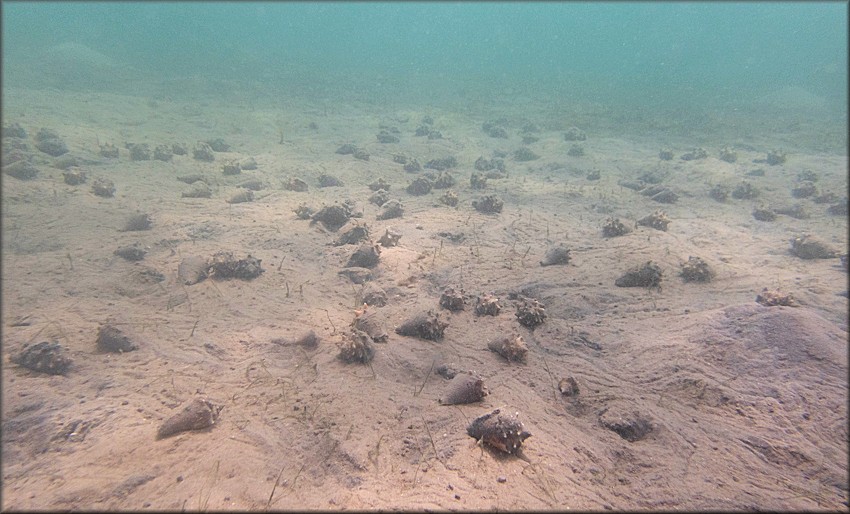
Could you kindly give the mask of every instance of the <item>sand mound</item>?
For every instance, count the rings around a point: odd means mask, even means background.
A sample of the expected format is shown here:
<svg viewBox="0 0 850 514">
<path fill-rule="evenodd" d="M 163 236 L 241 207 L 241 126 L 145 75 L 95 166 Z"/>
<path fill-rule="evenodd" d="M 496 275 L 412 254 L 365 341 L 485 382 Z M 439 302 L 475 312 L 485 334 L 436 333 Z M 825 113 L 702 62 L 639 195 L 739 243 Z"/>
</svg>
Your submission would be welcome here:
<svg viewBox="0 0 850 514">
<path fill-rule="evenodd" d="M 779 375 L 787 377 L 789 373 L 814 368 L 820 373 L 846 373 L 847 364 L 846 343 L 847 334 L 811 310 L 791 307 L 763 307 L 756 304 L 747 304 L 724 309 L 723 317 L 718 320 L 713 329 L 707 331 L 707 337 L 727 338 L 730 342 L 723 352 L 732 369 L 739 372 L 746 372 L 751 376 L 773 378 Z"/>
</svg>

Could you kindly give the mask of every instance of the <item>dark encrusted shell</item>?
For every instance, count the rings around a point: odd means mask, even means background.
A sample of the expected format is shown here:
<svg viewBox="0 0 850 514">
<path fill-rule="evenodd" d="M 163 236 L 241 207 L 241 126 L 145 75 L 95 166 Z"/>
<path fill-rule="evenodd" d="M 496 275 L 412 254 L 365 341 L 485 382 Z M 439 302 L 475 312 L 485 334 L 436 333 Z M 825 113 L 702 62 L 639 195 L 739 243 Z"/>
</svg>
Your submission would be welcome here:
<svg viewBox="0 0 850 514">
<path fill-rule="evenodd" d="M 368 227 L 365 225 L 354 224 L 347 230 L 342 233 L 333 243 L 334 246 L 348 245 L 351 244 L 357 244 L 368 238 L 370 233 Z"/>
<path fill-rule="evenodd" d="M 341 343 L 340 348 L 339 358 L 344 361 L 350 363 L 354 362 L 367 363 L 373 359 L 374 351 L 372 344 L 372 340 L 368 334 L 358 329 L 353 329 L 350 335 Z"/>
<path fill-rule="evenodd" d="M 126 260 L 131 261 L 142 261 L 147 252 L 143 249 L 135 245 L 131 246 L 127 246 L 119 247 L 116 251 L 115 249 L 114 255 L 120 256 Z"/>
<path fill-rule="evenodd" d="M 399 245 L 400 238 L 402 237 L 402 234 L 391 228 L 387 228 L 384 235 L 379 238 L 378 243 L 382 246 L 386 248 L 394 247 Z"/>
<path fill-rule="evenodd" d="M 121 330 L 109 324 L 105 324 L 99 328 L 96 342 L 98 351 L 103 352 L 109 352 L 120 353 L 132 351 L 138 349 L 137 345 L 130 340 Z"/>
<path fill-rule="evenodd" d="M 448 390 L 446 394 L 440 398 L 439 402 L 443 405 L 468 404 L 482 400 L 489 392 L 485 386 L 481 377 L 465 373 L 459 373 L 454 376 L 449 384 Z"/>
<path fill-rule="evenodd" d="M 387 341 L 389 336 L 381 319 L 375 312 L 368 312 L 355 319 L 354 327 L 368 334 L 375 343 L 383 343 Z"/>
<path fill-rule="evenodd" d="M 662 276 L 662 272 L 660 267 L 651 261 L 645 263 L 629 270 L 622 276 L 614 281 L 617 287 L 660 287 Z"/>
<path fill-rule="evenodd" d="M 380 255 L 381 251 L 378 245 L 370 243 L 363 243 L 358 248 L 350 257 L 345 267 L 350 268 L 350 267 L 373 268 L 379 263 Z"/>
<path fill-rule="evenodd" d="M 516 316 L 520 324 L 529 328 L 533 328 L 540 324 L 545 320 L 546 316 L 544 305 L 535 299 L 523 298 L 517 306 Z"/>
<path fill-rule="evenodd" d="M 26 345 L 18 355 L 11 357 L 11 362 L 32 370 L 53 375 L 64 375 L 72 363 L 71 359 L 65 355 L 67 350 L 58 343 L 43 341 L 31 346 Z"/>
<path fill-rule="evenodd" d="M 378 220 L 390 220 L 396 218 L 401 218 L 404 214 L 404 206 L 400 201 L 393 199 L 394 200 L 387 199 L 382 205 L 381 203 L 382 209 L 378 214 Z"/>
<path fill-rule="evenodd" d="M 802 259 L 815 259 L 832 258 L 838 255 L 838 252 L 819 239 L 809 235 L 804 235 L 800 237 L 796 237 L 791 240 L 791 253 L 796 256 Z"/>
<path fill-rule="evenodd" d="M 180 412 L 165 420 L 158 430 L 157 435 L 157 439 L 161 439 L 184 431 L 193 430 L 201 430 L 210 427 L 214 425 L 222 408 L 203 398 L 196 398 L 190 403 Z"/>
<path fill-rule="evenodd" d="M 490 315 L 494 316 L 498 315 L 501 309 L 498 298 L 490 294 L 485 294 L 476 298 L 476 303 L 474 308 L 476 315 L 482 316 L 483 315 Z"/>
<path fill-rule="evenodd" d="M 209 275 L 215 278 L 220 279 L 238 278 L 245 280 L 250 280 L 257 277 L 264 271 L 261 266 L 261 260 L 253 257 L 249 254 L 245 259 L 235 259 L 231 252 L 221 251 L 213 255 L 209 268 Z"/>
<path fill-rule="evenodd" d="M 570 259 L 570 250 L 563 245 L 559 245 L 548 249 L 544 257 L 540 262 L 540 266 L 545 266 L 563 264 L 567 264 Z"/>
<path fill-rule="evenodd" d="M 670 220 L 663 211 L 658 210 L 653 213 L 637 221 L 637 225 L 649 227 L 662 231 L 667 231 Z"/>
<path fill-rule="evenodd" d="M 337 205 L 326 206 L 312 216 L 312 223 L 321 222 L 327 230 L 336 231 L 344 225 L 351 218 L 351 209 L 345 204 Z"/>
<path fill-rule="evenodd" d="M 517 454 L 524 440 L 531 436 L 530 432 L 524 430 L 524 425 L 517 419 L 516 415 L 509 416 L 501 414 L 500 408 L 474 419 L 467 428 L 468 435 L 478 440 L 488 444 L 506 453 Z"/>
<path fill-rule="evenodd" d="M 454 288 L 448 287 L 443 293 L 440 298 L 439 303 L 440 306 L 451 311 L 460 311 L 464 310 L 465 302 L 465 298 L 462 290 L 457 292 Z"/>
<path fill-rule="evenodd" d="M 689 260 L 682 265 L 682 270 L 680 274 L 686 282 L 707 282 L 711 281 L 715 274 L 708 263 L 699 257 L 689 256 Z"/>
<path fill-rule="evenodd" d="M 130 216 L 126 221 L 123 227 L 118 231 L 140 231 L 149 230 L 151 227 L 152 221 L 150 217 L 147 213 L 137 213 Z"/>
<path fill-rule="evenodd" d="M 495 195 L 487 195 L 477 200 L 473 200 L 472 203 L 473 207 L 480 212 L 485 213 L 501 213 L 503 206 L 503 201 Z"/>
<path fill-rule="evenodd" d="M 381 287 L 374 284 L 369 284 L 363 288 L 361 293 L 363 302 L 370 306 L 381 307 L 386 306 L 388 301 L 387 294 Z"/>
</svg>

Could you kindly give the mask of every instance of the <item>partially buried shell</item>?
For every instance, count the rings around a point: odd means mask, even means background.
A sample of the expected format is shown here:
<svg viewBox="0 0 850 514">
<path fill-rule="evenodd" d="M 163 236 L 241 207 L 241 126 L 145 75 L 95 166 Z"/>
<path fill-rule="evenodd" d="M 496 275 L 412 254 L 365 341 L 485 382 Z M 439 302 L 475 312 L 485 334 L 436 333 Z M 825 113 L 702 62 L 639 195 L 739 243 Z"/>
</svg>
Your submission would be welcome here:
<svg viewBox="0 0 850 514">
<path fill-rule="evenodd" d="M 439 314 L 430 310 L 417 313 L 395 329 L 396 333 L 400 335 L 417 337 L 428 340 L 438 340 L 443 337 L 443 333 L 448 324 L 439 320 Z"/>
<path fill-rule="evenodd" d="M 480 401 L 485 396 L 489 394 L 489 392 L 484 385 L 482 378 L 477 376 L 465 373 L 457 373 L 450 382 L 448 392 L 439 400 L 440 404 L 445 405 L 466 404 Z"/>
<path fill-rule="evenodd" d="M 207 276 L 210 265 L 207 259 L 199 256 L 188 256 L 182 260 L 178 267 L 178 279 L 180 283 L 187 285 L 192 285 L 204 280 Z"/>
<path fill-rule="evenodd" d="M 579 394 L 579 387 L 577 382 L 572 376 L 564 378 L 559 381 L 558 388 L 562 395 L 567 396 L 575 396 Z"/>
<path fill-rule="evenodd" d="M 354 323 L 354 327 L 368 334 L 375 343 L 384 343 L 388 341 L 389 336 L 382 322 L 376 313 L 372 312 L 368 312 L 356 318 Z"/>
<path fill-rule="evenodd" d="M 157 433 L 157 439 L 165 438 L 178 433 L 190 430 L 200 430 L 211 427 L 214 425 L 222 408 L 203 398 L 196 398 L 181 411 L 164 421 Z"/>
<path fill-rule="evenodd" d="M 283 338 L 278 338 L 272 339 L 271 343 L 286 346 L 299 346 L 308 349 L 315 349 L 320 341 L 319 337 L 314 330 L 308 330 L 297 337 L 293 339 Z"/>
<path fill-rule="evenodd" d="M 518 420 L 516 415 L 509 416 L 501 414 L 500 408 L 474 419 L 467 429 L 468 435 L 478 440 L 488 444 L 506 453 L 517 454 L 524 440 L 531 436 L 530 432 L 524 430 L 524 425 Z"/>
<path fill-rule="evenodd" d="M 816 259 L 831 258 L 838 255 L 837 251 L 829 246 L 823 241 L 813 236 L 805 235 L 800 237 L 796 237 L 791 240 L 791 253 L 796 256 L 802 259 Z"/>
</svg>

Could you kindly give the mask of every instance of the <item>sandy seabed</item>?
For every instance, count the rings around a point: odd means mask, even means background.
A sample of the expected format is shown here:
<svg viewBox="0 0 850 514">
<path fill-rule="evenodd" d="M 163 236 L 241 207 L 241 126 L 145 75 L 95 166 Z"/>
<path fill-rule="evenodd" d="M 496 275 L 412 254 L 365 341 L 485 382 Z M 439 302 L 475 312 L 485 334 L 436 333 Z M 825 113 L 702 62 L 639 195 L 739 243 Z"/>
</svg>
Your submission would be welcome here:
<svg viewBox="0 0 850 514">
<path fill-rule="evenodd" d="M 2 176 L 3 509 L 506 509 L 679 509 L 844 510 L 848 500 L 847 272 L 837 258 L 805 260 L 790 253 L 791 239 L 811 233 L 843 253 L 847 245 L 847 215 L 829 215 L 830 204 L 792 196 L 801 175 L 812 171 L 819 194 L 833 192 L 846 203 L 847 155 L 787 146 L 795 131 L 763 130 L 724 139 L 655 125 L 628 137 L 593 125 L 603 114 L 577 110 L 574 116 L 505 103 L 488 115 L 442 109 L 288 100 L 273 108 L 208 96 L 191 101 L 110 94 L 17 89 L 4 91 L 4 127 L 16 122 L 27 131 L 24 152 L 39 171 L 33 180 Z M 366 309 L 389 333 L 367 365 L 338 359 L 367 287 L 386 293 L 386 305 Z M 252 280 L 209 278 L 191 286 L 178 281 L 178 265 L 189 256 L 208 258 L 221 251 L 260 259 L 264 273 Z M 479 444 L 465 432 L 472 419 L 498 408 L 516 414 L 531 434 L 516 456 Z M 376 242 L 389 228 L 402 234 L 397 247 L 384 247 L 365 287 L 340 274 L 357 245 L 332 245 L 338 236 L 359 222 Z M 408 183 L 432 170 L 406 173 L 396 155 L 421 162 L 453 156 L 457 207 L 441 203 L 442 189 L 417 197 L 406 192 Z M 213 428 L 156 439 L 161 423 L 198 396 L 222 408 Z M 59 342 L 74 362 L 65 375 L 38 374 L 12 362 L 25 343 Z M 480 374 L 490 394 L 476 404 L 440 406 L 450 382 L 435 372 L 442 364 Z M 352 200 L 357 217 L 336 232 L 296 216 L 298 206 L 319 207 Z M 393 329 L 418 312 L 431 309 L 449 326 L 438 341 L 398 335 Z M 617 287 L 614 282 L 630 268 L 652 260 L 664 273 L 660 287 Z M 379 221 L 368 185 L 381 177 L 390 184 L 389 197 L 403 203 L 403 217 Z M 621 184 L 650 173 L 679 196 L 675 203 L 661 204 Z M 98 329 L 109 322 L 139 345 L 135 352 L 99 353 L 96 346 Z M 506 178 L 490 178 L 480 191 L 469 184 L 475 161 L 504 151 Z M 132 161 L 125 144 L 185 145 L 189 153 L 165 160 Z M 486 343 L 502 335 L 521 336 L 529 347 L 526 362 L 509 362 L 489 350 Z M 514 311 L 522 296 L 542 302 L 547 318 L 533 330 L 519 324 Z M 34 137 L 42 127 L 56 131 L 70 151 L 57 159 L 35 149 Z M 745 179 L 760 192 L 758 198 L 715 200 L 708 193 L 717 183 L 737 187 Z M 716 273 L 710 282 L 685 282 L 678 274 L 691 256 L 702 258 Z M 192 158 L 196 143 L 217 137 L 231 146 L 208 163 Z M 758 205 L 779 209 L 798 204 L 806 214 L 759 221 L 751 214 Z M 191 187 L 176 178 L 199 173 L 211 188 L 211 198 L 182 198 Z M 754 300 L 765 288 L 793 295 L 796 306 L 762 306 Z M 442 310 L 438 298 L 449 286 L 468 295 L 464 311 Z M 497 296 L 503 310 L 496 316 L 475 316 L 476 296 Z M 540 266 L 548 248 L 561 244 L 571 250 L 565 265 Z M 495 195 L 505 203 L 500 213 L 479 213 L 471 203 L 484 195 Z M 263 183 L 251 202 L 227 203 L 249 178 Z M 153 226 L 146 231 L 120 231 L 128 217 L 138 212 L 149 214 Z M 658 209 L 671 219 L 666 232 L 634 223 Z M 96 178 L 112 179 L 117 193 L 111 198 L 95 196 L 90 187 Z M 608 218 L 619 218 L 632 231 L 619 237 L 602 237 Z M 223 165 L 254 158 L 258 169 L 225 176 Z M 117 248 L 134 244 L 147 253 L 134 263 L 113 254 Z M 286 344 L 310 329 L 321 339 L 316 347 Z M 88 182 L 67 186 L 61 168 L 70 164 Z M 489 137 L 481 127 L 488 120 L 505 126 L 508 138 Z M 427 115 L 442 139 L 414 136 Z M 335 152 L 347 142 L 369 153 L 369 161 Z M 785 146 L 785 164 L 760 163 L 769 151 Z M 574 125 L 587 133 L 586 141 L 565 141 L 564 132 Z M 572 376 L 580 392 L 564 396 L 558 383 Z M 540 158 L 517 162 L 514 152 L 525 145 Z M 293 176 L 309 184 L 305 193 L 284 189 Z M 701 145 L 709 157 L 686 161 L 681 155 Z M 344 185 L 319 188 L 320 174 L 336 176 Z M 101 157 L 100 144 L 118 146 L 118 159 Z M 725 144 L 738 155 L 735 163 L 717 158 Z M 382 127 L 401 141 L 377 142 Z M 662 147 L 674 151 L 672 160 L 659 160 Z M 573 144 L 583 147 L 584 156 L 568 155 Z"/>
</svg>

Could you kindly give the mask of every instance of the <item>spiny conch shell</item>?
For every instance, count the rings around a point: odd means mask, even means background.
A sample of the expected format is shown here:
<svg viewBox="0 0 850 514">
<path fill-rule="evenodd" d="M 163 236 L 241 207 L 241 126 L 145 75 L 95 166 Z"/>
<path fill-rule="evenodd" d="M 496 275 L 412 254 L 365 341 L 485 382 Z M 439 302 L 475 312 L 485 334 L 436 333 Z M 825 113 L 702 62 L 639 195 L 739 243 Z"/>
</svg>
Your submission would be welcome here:
<svg viewBox="0 0 850 514">
<path fill-rule="evenodd" d="M 522 336 L 516 335 L 499 338 L 488 342 L 488 349 L 500 355 L 508 361 L 520 362 L 524 363 L 527 359 L 528 348 Z"/>
<path fill-rule="evenodd" d="M 164 438 L 182 432 L 190 430 L 200 430 L 211 427 L 215 424 L 222 407 L 215 405 L 207 399 L 200 398 L 196 398 L 181 411 L 164 421 L 157 433 L 157 439 Z"/>
<path fill-rule="evenodd" d="M 517 454 L 524 440 L 531 436 L 530 432 L 524 430 L 524 425 L 518 420 L 516 415 L 509 416 L 501 414 L 500 408 L 474 419 L 467 429 L 468 435 L 478 440 L 488 444 L 506 453 Z"/>
<path fill-rule="evenodd" d="M 457 373 L 449 384 L 447 393 L 439 400 L 440 404 L 445 405 L 466 404 L 481 401 L 489 392 L 483 383 L 483 379 L 477 376 L 465 373 Z"/>
</svg>

